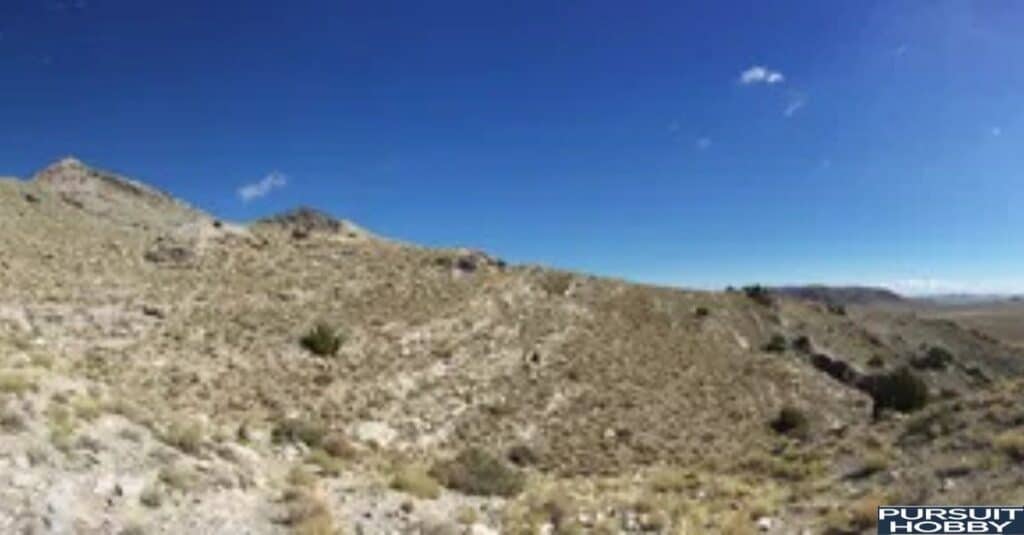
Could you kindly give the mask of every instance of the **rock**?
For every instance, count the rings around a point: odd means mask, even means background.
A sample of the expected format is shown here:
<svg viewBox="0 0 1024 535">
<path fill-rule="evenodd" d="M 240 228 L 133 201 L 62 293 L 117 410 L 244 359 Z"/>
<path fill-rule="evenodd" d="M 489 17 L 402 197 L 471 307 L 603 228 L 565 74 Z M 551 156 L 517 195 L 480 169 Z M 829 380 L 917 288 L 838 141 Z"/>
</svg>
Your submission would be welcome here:
<svg viewBox="0 0 1024 535">
<path fill-rule="evenodd" d="M 158 238 L 154 243 L 144 254 L 144 259 L 149 262 L 159 264 L 185 264 L 191 262 L 195 257 L 195 252 L 191 246 L 164 236 Z"/>
<path fill-rule="evenodd" d="M 358 440 L 362 442 L 375 444 L 381 447 L 387 447 L 397 438 L 398 434 L 395 430 L 385 423 L 377 421 L 364 421 L 356 424 L 352 431 L 352 435 Z"/>
<path fill-rule="evenodd" d="M 760 517 L 756 522 L 759 531 L 764 532 L 770 531 L 775 523 L 773 518 L 767 517 Z"/>
<path fill-rule="evenodd" d="M 500 535 L 499 531 L 495 529 L 480 523 L 476 523 L 471 525 L 467 531 L 467 535 Z"/>
</svg>

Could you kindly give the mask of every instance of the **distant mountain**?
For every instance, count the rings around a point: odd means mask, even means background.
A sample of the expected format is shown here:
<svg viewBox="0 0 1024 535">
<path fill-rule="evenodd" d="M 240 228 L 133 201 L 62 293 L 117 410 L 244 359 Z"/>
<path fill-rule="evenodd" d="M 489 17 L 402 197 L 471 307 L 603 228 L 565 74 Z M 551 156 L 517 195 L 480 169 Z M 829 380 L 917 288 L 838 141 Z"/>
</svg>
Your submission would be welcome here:
<svg viewBox="0 0 1024 535">
<path fill-rule="evenodd" d="M 898 303 L 906 301 L 904 297 L 886 288 L 863 286 L 842 286 L 806 285 L 804 286 L 786 286 L 773 288 L 774 292 L 801 299 L 840 305 L 890 303 Z"/>
</svg>

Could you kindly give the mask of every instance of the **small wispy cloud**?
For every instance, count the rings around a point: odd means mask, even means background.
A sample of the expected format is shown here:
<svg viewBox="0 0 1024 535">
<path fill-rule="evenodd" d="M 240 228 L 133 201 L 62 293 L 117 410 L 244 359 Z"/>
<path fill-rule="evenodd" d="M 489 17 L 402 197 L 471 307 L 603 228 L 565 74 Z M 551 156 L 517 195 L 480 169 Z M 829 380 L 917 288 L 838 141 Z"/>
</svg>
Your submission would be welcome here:
<svg viewBox="0 0 1024 535">
<path fill-rule="evenodd" d="M 712 143 L 711 138 L 707 137 L 699 137 L 695 142 L 695 146 L 697 150 L 706 150 L 711 147 Z"/>
<path fill-rule="evenodd" d="M 262 179 L 256 182 L 244 185 L 237 190 L 237 194 L 242 201 L 246 203 L 259 198 L 265 197 L 273 191 L 282 188 L 287 184 L 288 180 L 287 176 L 281 173 L 275 171 L 270 173 Z"/>
<path fill-rule="evenodd" d="M 667 129 L 668 132 L 673 134 L 677 132 L 681 129 L 681 123 L 677 120 L 673 120 L 668 124 Z"/>
<path fill-rule="evenodd" d="M 992 127 L 990 131 L 991 135 L 995 137 L 998 137 L 1002 135 L 1002 128 L 997 126 L 996 127 Z"/>
<path fill-rule="evenodd" d="M 786 77 L 779 71 L 773 70 L 763 66 L 753 66 L 740 73 L 739 82 L 744 85 L 749 85 L 761 83 L 772 85 L 783 82 Z"/>
<path fill-rule="evenodd" d="M 802 95 L 794 94 L 791 95 L 783 112 L 785 117 L 791 117 L 806 104 L 806 98 Z"/>
</svg>

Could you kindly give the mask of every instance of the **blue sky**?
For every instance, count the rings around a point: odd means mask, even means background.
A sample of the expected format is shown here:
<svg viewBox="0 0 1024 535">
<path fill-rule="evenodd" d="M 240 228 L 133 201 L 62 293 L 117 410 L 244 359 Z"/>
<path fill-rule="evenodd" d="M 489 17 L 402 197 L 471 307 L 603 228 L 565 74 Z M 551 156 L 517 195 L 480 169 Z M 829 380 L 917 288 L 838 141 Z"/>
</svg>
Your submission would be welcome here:
<svg viewBox="0 0 1024 535">
<path fill-rule="evenodd" d="M 156 185 L 227 219 L 247 220 L 300 204 L 314 205 L 388 236 L 430 245 L 462 245 L 483 248 L 515 262 L 535 262 L 652 282 L 707 288 L 755 281 L 887 284 L 905 291 L 1024 290 L 1024 145 L 1024 2 L 897 2 L 463 1 L 414 2 L 262 1 L 6 0 L 0 4 L 0 174 L 23 176 L 68 153 Z"/>
</svg>

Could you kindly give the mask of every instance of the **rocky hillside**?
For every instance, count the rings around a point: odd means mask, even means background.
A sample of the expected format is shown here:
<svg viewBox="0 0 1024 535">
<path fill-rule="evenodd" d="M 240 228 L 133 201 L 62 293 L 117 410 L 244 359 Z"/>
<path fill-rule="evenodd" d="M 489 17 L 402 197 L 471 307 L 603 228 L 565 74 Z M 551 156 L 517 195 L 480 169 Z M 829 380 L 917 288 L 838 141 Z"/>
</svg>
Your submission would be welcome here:
<svg viewBox="0 0 1024 535">
<path fill-rule="evenodd" d="M 106 533 L 757 533 L 856 533 L 872 529 L 873 506 L 881 502 L 995 503 L 1021 500 L 1024 410 L 1020 405 L 1020 350 L 945 321 L 919 319 L 910 312 L 836 308 L 759 289 L 718 293 L 651 287 L 531 266 L 511 266 L 478 250 L 421 248 L 384 239 L 349 223 L 306 208 L 244 226 L 225 223 L 141 184 L 64 159 L 28 181 L 0 179 L 0 439 L 0 532 Z"/>
</svg>

